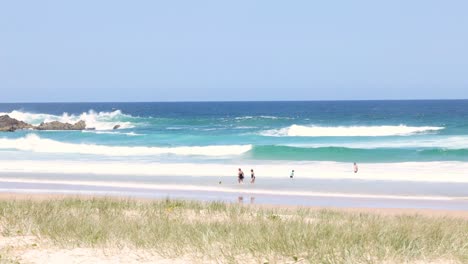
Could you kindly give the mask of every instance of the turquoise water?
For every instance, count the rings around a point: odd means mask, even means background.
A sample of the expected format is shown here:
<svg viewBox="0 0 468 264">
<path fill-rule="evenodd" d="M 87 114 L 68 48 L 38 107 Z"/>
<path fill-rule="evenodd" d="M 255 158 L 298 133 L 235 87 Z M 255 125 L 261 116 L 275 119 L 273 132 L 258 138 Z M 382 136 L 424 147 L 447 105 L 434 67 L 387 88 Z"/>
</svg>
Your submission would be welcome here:
<svg viewBox="0 0 468 264">
<path fill-rule="evenodd" d="M 365 162 L 442 161 L 468 161 L 468 100 L 439 100 L 435 101 L 340 101 L 318 102 L 217 102 L 195 103 L 74 103 L 52 104 L 0 104 L 0 112 L 33 124 L 55 120 L 66 122 L 86 121 L 89 131 L 21 131 L 0 134 L 0 158 L 4 160 L 19 157 L 53 158 L 57 157 L 75 159 L 80 156 L 94 159 L 167 161 L 172 160 L 194 161 L 259 160 Z M 121 125 L 120 129 L 112 131 L 113 125 Z"/>
</svg>

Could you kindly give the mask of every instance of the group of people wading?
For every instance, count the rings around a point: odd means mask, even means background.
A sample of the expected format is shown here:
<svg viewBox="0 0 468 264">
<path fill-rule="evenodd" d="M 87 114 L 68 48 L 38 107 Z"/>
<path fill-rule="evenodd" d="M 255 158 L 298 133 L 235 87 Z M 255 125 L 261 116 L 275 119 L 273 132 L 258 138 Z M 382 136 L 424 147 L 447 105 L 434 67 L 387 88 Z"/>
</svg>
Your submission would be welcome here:
<svg viewBox="0 0 468 264">
<path fill-rule="evenodd" d="M 244 177 L 244 173 L 241 169 L 240 167 L 238 170 L 238 183 L 243 183 Z M 251 169 L 251 178 L 250 182 L 251 184 L 255 183 L 255 174 L 253 169 Z"/>
<path fill-rule="evenodd" d="M 244 178 L 244 173 L 240 167 L 238 170 L 238 183 L 241 184 L 243 183 L 245 176 Z M 251 169 L 251 178 L 250 183 L 253 184 L 255 183 L 255 174 L 253 169 Z M 354 173 L 357 173 L 358 171 L 358 167 L 356 163 L 353 164 L 353 169 Z M 292 170 L 290 176 L 291 180 L 294 176 L 294 170 Z M 221 180 L 219 183 L 221 184 Z"/>
</svg>

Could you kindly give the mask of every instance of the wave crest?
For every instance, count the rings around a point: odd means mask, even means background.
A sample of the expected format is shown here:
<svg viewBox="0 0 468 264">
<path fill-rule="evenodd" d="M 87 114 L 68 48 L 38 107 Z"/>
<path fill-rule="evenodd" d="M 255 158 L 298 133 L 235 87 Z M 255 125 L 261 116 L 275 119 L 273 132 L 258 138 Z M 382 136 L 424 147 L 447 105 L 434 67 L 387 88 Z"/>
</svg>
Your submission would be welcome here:
<svg viewBox="0 0 468 264">
<path fill-rule="evenodd" d="M 88 112 L 84 112 L 79 115 L 75 115 L 66 113 L 66 112 L 61 115 L 55 115 L 40 113 L 36 113 L 24 112 L 15 110 L 8 113 L 0 113 L 0 115 L 7 115 L 18 120 L 26 122 L 34 125 L 38 125 L 43 122 L 48 122 L 57 121 L 65 123 L 75 123 L 81 120 L 86 121 L 86 128 L 93 128 L 97 130 L 112 130 L 115 125 L 120 125 L 120 128 L 131 128 L 135 126 L 129 121 L 123 121 L 126 119 L 132 118 L 132 116 L 124 114 L 119 110 L 117 110 L 110 112 L 96 112 L 90 109 Z"/>
<path fill-rule="evenodd" d="M 0 149 L 13 149 L 25 151 L 29 151 L 43 153 L 60 153 L 85 154 L 111 156 L 146 156 L 168 154 L 190 156 L 227 156 L 240 155 L 250 150 L 253 146 L 249 145 L 203 146 L 192 146 L 170 147 L 152 147 L 138 146 L 134 147 L 126 146 L 113 146 L 86 144 L 65 143 L 49 139 L 45 139 L 33 134 L 28 134 L 27 136 L 15 139 L 0 138 Z"/>
<path fill-rule="evenodd" d="M 420 133 L 432 132 L 444 129 L 444 127 L 432 127 L 428 126 L 416 127 L 402 125 L 396 126 L 341 126 L 333 127 L 311 126 L 293 125 L 285 128 L 262 131 L 260 135 L 267 136 L 275 136 L 279 137 L 286 136 L 321 137 L 346 137 L 369 136 L 402 136 Z"/>
<path fill-rule="evenodd" d="M 294 118 L 287 117 L 269 116 L 265 115 L 262 115 L 258 116 L 245 116 L 235 117 L 234 120 L 243 120 L 260 119 L 269 119 L 273 120 L 284 119 L 288 120 Z"/>
</svg>

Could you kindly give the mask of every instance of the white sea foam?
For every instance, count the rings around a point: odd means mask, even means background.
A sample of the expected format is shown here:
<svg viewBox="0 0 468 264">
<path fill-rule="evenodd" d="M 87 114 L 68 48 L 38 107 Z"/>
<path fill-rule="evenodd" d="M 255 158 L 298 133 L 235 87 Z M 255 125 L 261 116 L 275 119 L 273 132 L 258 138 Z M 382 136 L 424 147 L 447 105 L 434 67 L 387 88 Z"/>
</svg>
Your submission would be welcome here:
<svg viewBox="0 0 468 264">
<path fill-rule="evenodd" d="M 142 136 L 146 134 L 141 134 L 133 132 L 126 132 L 108 131 L 101 131 L 87 130 L 83 130 L 82 133 L 99 134 L 103 134 L 118 135 L 135 136 Z"/>
<path fill-rule="evenodd" d="M 258 119 L 270 119 L 274 120 L 281 119 L 293 119 L 289 117 L 282 117 L 272 116 L 262 115 L 260 116 L 244 116 L 233 118 L 236 120 L 241 120 Z"/>
<path fill-rule="evenodd" d="M 214 163 L 154 163 L 134 161 L 85 161 L 53 160 L 46 161 L 28 160 L 0 160 L 0 172 L 6 172 L 57 174 L 86 174 L 109 175 L 172 176 L 206 176 L 235 181 L 237 168 L 255 169 L 257 177 L 288 178 L 291 170 L 295 169 L 295 179 L 350 179 L 423 182 L 451 182 L 468 183 L 468 178 L 465 173 L 468 169 L 468 162 L 419 162 L 385 163 L 359 164 L 359 173 L 353 173 L 353 164 L 340 162 L 259 162 L 233 162 L 228 164 Z"/>
<path fill-rule="evenodd" d="M 79 115 L 76 115 L 65 113 L 61 115 L 55 115 L 40 113 L 36 113 L 24 112 L 15 110 L 8 113 L 0 113 L 0 115 L 7 115 L 18 120 L 26 122 L 34 125 L 38 125 L 42 122 L 46 122 L 57 121 L 68 123 L 75 123 L 81 120 L 86 121 L 86 128 L 94 128 L 97 130 L 112 130 L 115 125 L 119 125 L 122 129 L 135 127 L 132 123 L 127 121 L 121 121 L 118 119 L 125 118 L 131 118 L 130 115 L 123 114 L 120 110 L 116 110 L 111 112 L 96 112 L 92 110 L 83 113 Z"/>
<path fill-rule="evenodd" d="M 329 137 L 333 136 L 337 137 L 366 136 L 401 136 L 422 133 L 432 132 L 444 129 L 444 127 L 433 127 L 427 126 L 415 127 L 402 125 L 396 126 L 338 126 L 334 127 L 312 126 L 292 125 L 286 128 L 267 130 L 259 133 L 264 136 L 275 136 L 279 137 L 286 136 L 321 137 Z"/>
<path fill-rule="evenodd" d="M 420 138 L 403 138 L 388 140 L 380 140 L 377 142 L 370 141 L 360 142 L 340 142 L 305 144 L 285 144 L 288 146 L 302 148 L 311 148 L 334 147 L 339 147 L 359 149 L 393 148 L 430 148 L 453 149 L 468 149 L 468 136 L 436 136 L 438 137 Z"/>
<path fill-rule="evenodd" d="M 208 156 L 228 156 L 239 155 L 248 151 L 253 147 L 250 145 L 204 146 L 163 147 L 153 147 L 137 146 L 133 147 L 127 146 L 112 146 L 85 144 L 66 143 L 48 139 L 41 138 L 34 134 L 28 134 L 27 136 L 15 139 L 0 138 L 0 149 L 11 149 L 43 153 L 61 153 L 84 154 L 112 156 L 147 156 L 167 154 L 181 155 Z"/>
</svg>

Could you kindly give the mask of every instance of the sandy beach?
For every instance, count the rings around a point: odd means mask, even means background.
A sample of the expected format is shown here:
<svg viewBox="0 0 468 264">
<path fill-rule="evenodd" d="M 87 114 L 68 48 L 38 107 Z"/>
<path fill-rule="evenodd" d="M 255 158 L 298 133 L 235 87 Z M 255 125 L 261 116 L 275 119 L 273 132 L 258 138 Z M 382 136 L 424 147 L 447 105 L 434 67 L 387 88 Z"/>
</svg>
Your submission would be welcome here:
<svg viewBox="0 0 468 264">
<path fill-rule="evenodd" d="M 22 263 L 146 263 L 211 263 L 228 262 L 227 258 L 221 256 L 215 257 L 211 254 L 199 253 L 196 247 L 190 249 L 184 249 L 183 253 L 165 253 L 159 249 L 150 247 L 141 247 L 132 243 L 115 241 L 99 244 L 75 243 L 61 242 L 56 238 L 41 234 L 34 230 L 33 220 L 28 220 L 28 215 L 22 215 L 22 221 L 33 221 L 28 223 L 30 231 L 14 228 L 15 233 L 8 232 L 9 226 L 5 219 L 0 219 L 2 234 L 0 238 L 0 253 L 3 259 L 10 261 Z M 440 223 L 452 221 L 463 223 L 468 227 L 468 211 L 462 210 L 405 209 L 385 208 L 354 208 L 322 207 L 279 205 L 271 204 L 227 203 L 227 207 L 241 208 L 255 214 L 267 212 L 272 212 L 283 220 L 286 225 L 305 210 L 313 215 L 327 214 L 332 213 L 338 215 L 330 221 L 350 221 L 342 219 L 340 215 L 353 218 L 363 216 L 372 219 L 377 218 L 381 221 L 393 221 L 397 219 L 421 219 L 428 222 L 434 221 Z M 116 203 L 128 203 L 128 197 L 106 197 L 91 195 L 35 194 L 0 193 L 0 204 L 7 202 L 12 204 L 24 202 L 33 204 L 60 202 L 69 199 L 92 203 L 101 199 L 110 199 Z M 266 262 L 273 263 L 308 263 L 307 257 L 287 257 L 281 254 L 261 256 L 248 254 L 232 256 L 235 262 L 252 263 Z M 459 259 L 447 256 L 441 256 L 437 258 L 427 256 L 421 259 L 415 258 L 407 258 L 404 263 L 461 263 Z M 190 206 L 182 205 L 180 214 L 174 215 L 176 222 L 179 217 L 183 217 L 193 224 L 207 217 L 206 212 L 201 214 L 193 212 Z M 135 208 L 123 214 L 138 217 L 138 207 L 152 204 L 156 200 L 147 198 L 132 199 L 135 203 Z M 231 221 L 217 213 L 210 216 L 206 221 L 224 222 Z M 179 210 L 177 203 L 165 207 L 166 213 Z M 400 263 L 401 259 L 388 257 L 385 263 Z M 468 228 L 458 235 L 468 237 Z M 463 254 L 468 254 L 468 249 L 460 249 Z M 210 207 L 209 202 L 201 207 Z M 68 208 L 70 212 L 78 209 Z M 89 215 L 93 218 L 99 215 Z"/>
<path fill-rule="evenodd" d="M 4 170 L 0 175 L 0 204 L 3 208 L 1 218 L 0 255 L 11 262 L 28 263 L 281 263 L 313 263 L 331 258 L 336 262 L 405 263 L 462 263 L 468 256 L 466 245 L 453 243 L 468 236 L 468 201 L 467 184 L 460 182 L 436 182 L 363 179 L 347 179 L 285 178 L 259 176 L 255 184 L 238 184 L 235 177 L 196 176 L 122 175 L 96 174 L 9 172 Z M 302 233 L 309 229 L 319 233 L 329 229 L 340 242 L 330 241 L 328 246 L 339 252 L 331 253 L 323 247 L 318 255 L 309 251 L 318 245 L 307 243 L 320 243 L 330 238 L 310 239 L 297 246 L 294 241 L 310 234 Z M 431 253 L 419 247 L 433 248 L 432 236 L 439 237 L 438 225 L 453 237 L 445 242 L 451 246 L 436 247 Z M 277 224 L 275 218 L 283 223 L 275 228 L 287 233 L 250 235 L 258 229 L 242 230 L 255 223 L 259 229 Z M 339 248 L 353 248 L 354 243 L 362 244 L 357 253 L 340 253 Z M 138 230 L 159 222 L 165 226 L 163 232 L 156 226 L 141 234 Z M 272 238 L 276 243 L 258 250 L 249 249 L 259 243 L 267 243 Z M 367 260 L 360 258 L 368 246 L 372 248 Z M 119 225 L 134 226 L 121 235 Z M 30 213 L 42 207 L 51 212 L 50 216 L 42 212 Z M 219 226 L 224 226 L 232 236 L 225 237 Z M 211 236 L 212 243 L 198 241 L 204 236 Z M 387 234 L 386 242 L 382 242 L 379 237 L 382 232 Z M 427 223 L 425 229 L 416 228 L 417 223 Z M 192 235 L 194 240 L 186 241 L 185 232 Z M 155 239 L 150 234 L 169 237 Z M 407 243 L 417 243 L 415 247 L 408 247 Z M 370 237 L 363 239 L 362 235 L 368 232 Z M 144 224 L 133 219 L 143 218 Z M 172 233 L 176 227 L 181 233 Z M 112 212 L 103 215 L 101 210 Z M 53 217 L 44 223 L 44 218 Z M 425 237 L 421 243 L 418 237 Z M 161 248 L 159 242 L 167 245 Z M 378 248 L 385 248 L 386 254 Z M 236 237 L 244 242 L 236 242 Z M 240 213 L 241 219 L 235 220 Z"/>
</svg>

